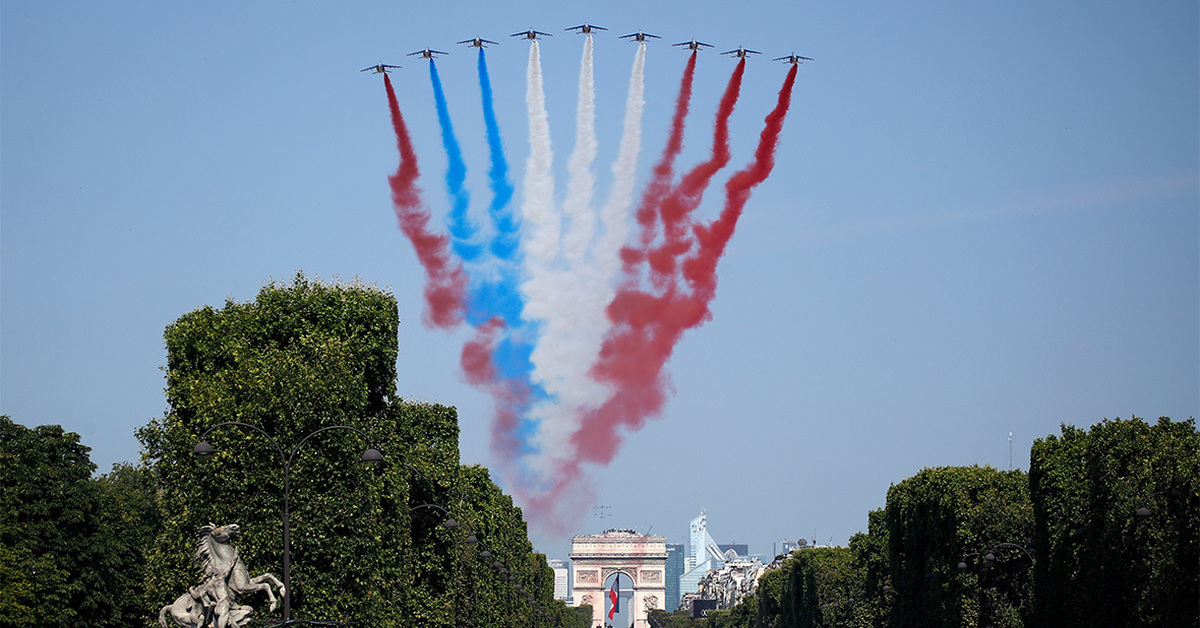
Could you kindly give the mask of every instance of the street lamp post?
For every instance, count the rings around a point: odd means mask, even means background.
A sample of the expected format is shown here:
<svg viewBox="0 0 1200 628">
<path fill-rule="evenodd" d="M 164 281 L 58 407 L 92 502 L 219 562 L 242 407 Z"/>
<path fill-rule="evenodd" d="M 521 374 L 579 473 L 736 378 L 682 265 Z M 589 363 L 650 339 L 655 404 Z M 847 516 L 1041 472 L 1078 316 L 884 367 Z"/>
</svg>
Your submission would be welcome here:
<svg viewBox="0 0 1200 628">
<path fill-rule="evenodd" d="M 283 617 L 282 626 L 288 626 L 293 623 L 290 617 L 292 588 L 290 574 L 291 565 L 290 552 L 290 467 L 297 453 L 308 439 L 319 433 L 331 430 L 348 430 L 360 435 L 368 442 L 368 447 L 360 457 L 363 462 L 377 463 L 382 461 L 382 455 L 367 435 L 357 428 L 346 426 L 329 426 L 318 429 L 303 437 L 292 450 L 290 455 L 285 455 L 284 450 L 272 436 L 257 426 L 241 422 L 231 421 L 214 425 L 201 434 L 200 439 L 193 449 L 193 454 L 204 456 L 212 455 L 216 450 L 204 439 L 215 429 L 227 426 L 238 426 L 252 429 L 265 437 L 275 446 L 283 465 L 284 482 L 283 499 L 284 506 L 283 521 L 283 578 L 285 590 L 283 594 Z"/>
</svg>

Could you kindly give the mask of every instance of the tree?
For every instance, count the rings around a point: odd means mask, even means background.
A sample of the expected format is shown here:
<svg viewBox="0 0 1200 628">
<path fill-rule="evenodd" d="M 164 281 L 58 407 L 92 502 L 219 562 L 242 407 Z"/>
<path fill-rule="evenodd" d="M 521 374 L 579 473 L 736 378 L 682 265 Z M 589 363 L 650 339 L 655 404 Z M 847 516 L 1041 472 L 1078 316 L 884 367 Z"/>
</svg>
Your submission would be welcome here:
<svg viewBox="0 0 1200 628">
<path fill-rule="evenodd" d="M 185 315 L 166 329 L 168 414 L 138 432 L 160 499 L 163 529 L 150 553 L 147 584 L 150 596 L 163 606 L 197 583 L 193 535 L 205 522 L 238 523 L 243 532 L 236 545 L 252 576 L 269 570 L 282 578 L 283 460 L 295 453 L 290 481 L 293 619 L 344 621 L 376 626 L 548 625 L 523 596 L 514 601 L 514 588 L 480 560 L 480 549 L 462 543 L 468 532 L 483 535 L 522 585 L 543 602 L 552 598 L 553 576 L 543 557 L 533 554 L 520 513 L 481 470 L 459 465 L 457 413 L 451 407 L 398 400 L 394 391 L 399 319 L 393 296 L 362 284 L 328 285 L 298 275 L 290 284 L 268 283 L 252 303 L 227 302 L 222 310 L 205 307 Z M 278 442 L 284 453 L 254 429 L 226 425 L 206 436 L 216 453 L 201 459 L 191 453 L 199 438 L 216 425 L 232 421 L 254 425 Z M 372 467 L 358 461 L 367 444 L 360 435 L 345 430 L 315 431 L 335 424 L 361 430 L 383 454 L 385 461 Z M 274 618 L 262 600 L 250 601 L 259 617 Z M 451 531 L 442 525 L 450 515 L 463 523 Z"/>
<path fill-rule="evenodd" d="M 1038 625 L 1075 626 L 1200 626 L 1197 592 L 1200 588 L 1200 533 L 1200 440 L 1193 420 L 1174 422 L 1164 416 L 1153 427 L 1137 417 L 1127 420 L 1104 420 L 1086 431 L 1064 424 L 1060 435 L 1037 440 L 1031 451 L 1030 477 L 1031 495 L 1036 518 L 1035 539 L 1041 555 L 1034 576 L 1038 593 L 1034 616 Z"/>
<path fill-rule="evenodd" d="M 59 426 L 24 427 L 0 416 L 0 625 L 125 627 L 147 614 L 142 594 L 143 548 L 154 535 L 157 520 L 151 515 L 152 499 L 138 470 L 120 465 L 110 474 L 94 480 L 91 475 L 95 468 L 77 434 L 66 432 Z"/>
<path fill-rule="evenodd" d="M 888 560 L 888 550 L 889 538 L 885 512 L 882 508 L 868 512 L 868 531 L 864 533 L 857 533 L 850 538 L 849 545 L 856 569 L 861 570 L 863 581 L 861 603 L 856 606 L 858 617 L 856 625 L 873 628 L 884 628 L 889 625 L 892 596 L 884 587 L 890 585 L 890 566 Z"/>
<path fill-rule="evenodd" d="M 17 424 L 3 415 L 0 419 L 0 545 L 6 555 L 4 595 L 0 600 L 0 613 L 7 617 L 29 620 L 29 625 L 54 626 L 83 626 L 90 622 L 98 609 L 89 592 L 101 584 L 85 562 L 92 554 L 89 544 L 96 536 L 98 526 L 96 493 L 89 479 L 94 467 L 88 456 L 89 449 L 80 443 L 78 434 L 66 432 L 59 426 L 41 426 L 33 430 Z"/>
<path fill-rule="evenodd" d="M 885 513 L 889 540 L 890 586 L 896 595 L 892 612 L 892 626 L 965 625 L 1019 626 L 1032 596 L 1031 562 L 1025 551 L 1013 546 L 1028 546 L 1034 523 L 1026 475 L 1020 471 L 998 471 L 988 466 L 928 468 L 889 489 Z M 993 551 L 997 561 L 980 560 Z M 958 569 L 960 562 L 967 563 L 965 572 Z"/>
</svg>

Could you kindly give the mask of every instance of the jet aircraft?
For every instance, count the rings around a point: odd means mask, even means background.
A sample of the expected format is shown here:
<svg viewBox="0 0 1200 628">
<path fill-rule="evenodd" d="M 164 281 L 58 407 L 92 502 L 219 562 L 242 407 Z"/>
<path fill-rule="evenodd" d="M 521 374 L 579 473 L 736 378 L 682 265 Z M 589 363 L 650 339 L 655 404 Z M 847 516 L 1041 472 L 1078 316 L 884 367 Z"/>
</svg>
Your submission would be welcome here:
<svg viewBox="0 0 1200 628">
<path fill-rule="evenodd" d="M 578 34 L 590 34 L 594 30 L 598 30 L 603 31 L 608 30 L 607 28 L 590 24 L 586 22 L 584 24 L 564 29 L 568 31 L 578 31 Z"/>
<path fill-rule="evenodd" d="M 361 70 L 361 72 L 372 71 L 377 74 L 386 74 L 391 69 L 398 69 L 402 67 L 398 65 L 391 65 L 380 63 Z"/>
<path fill-rule="evenodd" d="M 475 37 L 475 38 L 457 42 L 457 44 L 467 44 L 472 47 L 481 48 L 485 48 L 487 44 L 498 45 L 498 42 L 484 39 L 480 37 Z"/>
<path fill-rule="evenodd" d="M 432 50 L 430 48 L 426 48 L 423 50 L 421 50 L 410 53 L 408 56 L 419 56 L 423 58 L 430 59 L 435 59 L 434 55 L 445 55 L 450 54 L 442 51 Z"/>
<path fill-rule="evenodd" d="M 793 65 L 797 65 L 801 63 L 805 60 L 809 61 L 813 61 L 814 59 L 797 55 L 794 52 L 786 56 L 774 59 L 772 61 L 785 61 Z"/>
<path fill-rule="evenodd" d="M 646 33 L 640 30 L 635 33 L 633 33 L 621 36 L 618 38 L 625 39 L 631 39 L 638 42 L 644 42 L 647 37 L 654 38 L 661 38 L 660 36 Z"/>
<path fill-rule="evenodd" d="M 740 58 L 745 58 L 749 54 L 761 54 L 761 52 L 747 49 L 739 45 L 738 49 L 727 51 L 720 54 L 735 55 Z"/>
<path fill-rule="evenodd" d="M 510 35 L 512 37 L 523 37 L 529 40 L 536 40 L 540 36 L 552 36 L 552 34 L 534 30 L 531 27 L 530 29 Z"/>
<path fill-rule="evenodd" d="M 692 39 L 691 41 L 672 44 L 672 46 L 686 46 L 690 50 L 698 50 L 702 47 L 713 47 L 712 45 Z"/>
</svg>

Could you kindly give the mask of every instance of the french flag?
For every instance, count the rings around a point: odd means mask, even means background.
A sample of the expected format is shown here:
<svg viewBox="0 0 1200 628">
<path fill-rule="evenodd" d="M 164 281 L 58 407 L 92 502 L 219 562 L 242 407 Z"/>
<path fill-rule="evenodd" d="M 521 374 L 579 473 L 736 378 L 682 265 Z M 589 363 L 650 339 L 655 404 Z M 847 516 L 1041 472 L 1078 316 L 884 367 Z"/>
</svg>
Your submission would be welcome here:
<svg viewBox="0 0 1200 628">
<path fill-rule="evenodd" d="M 609 595 L 611 606 L 610 610 L 608 614 L 608 619 L 612 620 L 615 614 L 619 612 L 619 573 L 614 580 L 612 587 L 610 588 Z"/>
</svg>

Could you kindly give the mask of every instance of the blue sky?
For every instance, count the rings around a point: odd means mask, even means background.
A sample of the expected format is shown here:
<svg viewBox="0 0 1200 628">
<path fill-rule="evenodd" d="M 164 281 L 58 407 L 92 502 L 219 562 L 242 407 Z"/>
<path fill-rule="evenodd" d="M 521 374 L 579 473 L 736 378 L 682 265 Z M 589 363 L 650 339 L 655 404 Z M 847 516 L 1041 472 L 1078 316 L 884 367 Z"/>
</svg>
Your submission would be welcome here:
<svg viewBox="0 0 1200 628">
<path fill-rule="evenodd" d="M 560 194 L 572 141 L 581 39 L 561 31 L 586 20 L 612 29 L 595 37 L 599 187 L 603 192 L 616 151 L 634 46 L 615 37 L 640 28 L 664 36 L 648 45 L 641 181 L 663 145 L 685 54 L 667 44 L 696 37 L 723 50 L 742 45 L 767 53 L 749 63 L 731 130 L 734 169 L 746 161 L 787 68 L 768 59 L 793 52 L 818 59 L 801 67 L 772 176 L 755 191 L 722 263 L 713 320 L 686 335 L 668 367 L 675 392 L 664 417 L 631 436 L 610 468 L 593 470 L 598 502 L 612 517 L 587 519 L 579 533 L 615 526 L 650 530 L 678 543 L 702 505 L 714 537 L 768 554 L 773 540 L 800 537 L 842 543 L 866 525 L 866 512 L 883 505 L 888 486 L 928 466 L 984 464 L 1008 468 L 1010 430 L 1016 467 L 1027 468 L 1029 445 L 1067 423 L 1085 426 L 1107 417 L 1194 417 L 1200 404 L 1200 18 L 1196 2 L 835 3 L 619 2 L 284 3 L 5 2 L 0 6 L 0 411 L 27 425 L 55 423 L 80 433 L 100 468 L 139 456 L 133 430 L 165 411 L 163 329 L 192 308 L 252 298 L 265 281 L 304 272 L 327 279 L 357 277 L 395 292 L 402 312 L 398 388 L 403 396 L 458 406 L 463 461 L 492 464 L 487 441 L 490 400 L 461 380 L 457 353 L 468 334 L 423 329 L 420 268 L 393 215 L 386 178 L 398 164 L 381 79 L 357 71 L 380 61 L 406 66 L 392 76 L 421 161 L 424 197 L 439 218 L 450 207 L 441 183 L 446 166 L 426 67 L 404 54 L 427 46 L 453 52 L 437 62 L 477 203 L 486 203 L 486 154 L 473 54 L 452 42 L 477 35 L 503 42 L 487 51 L 499 121 L 517 182 L 528 151 L 524 94 L 527 45 L 506 35 L 531 26 L 557 35 L 541 45 Z M 735 63 L 708 50 L 700 56 L 682 166 L 702 160 L 717 101 Z M 545 536 L 534 542 L 552 556 L 565 556 L 565 539 Z"/>
</svg>

